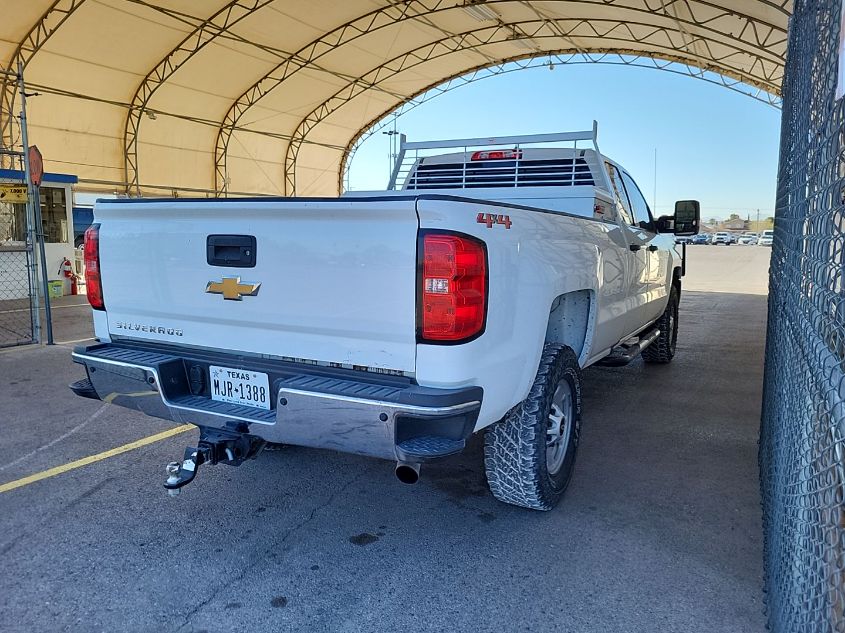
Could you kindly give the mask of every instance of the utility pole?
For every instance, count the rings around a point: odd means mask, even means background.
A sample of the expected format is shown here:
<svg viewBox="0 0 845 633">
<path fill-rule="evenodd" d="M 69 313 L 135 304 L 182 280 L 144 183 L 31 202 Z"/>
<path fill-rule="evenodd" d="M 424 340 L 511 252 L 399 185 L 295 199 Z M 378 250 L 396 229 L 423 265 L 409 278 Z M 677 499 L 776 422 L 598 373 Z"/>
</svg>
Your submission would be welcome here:
<svg viewBox="0 0 845 633">
<path fill-rule="evenodd" d="M 35 267 L 40 269 L 41 285 L 44 300 L 48 345 L 54 345 L 52 326 L 51 304 L 49 295 L 48 278 L 44 242 L 43 225 L 40 204 L 40 187 L 33 184 L 29 150 L 27 120 L 26 115 L 26 102 L 27 94 L 25 88 L 22 63 L 18 61 L 18 75 L 19 93 L 21 97 L 21 108 L 20 119 L 25 178 L 27 186 L 29 202 L 27 206 L 29 227 L 28 238 L 35 260 L 35 247 L 37 243 L 39 265 Z M 34 310 L 39 310 L 36 290 L 34 302 Z M 39 326 L 39 342 L 43 342 Z"/>
<path fill-rule="evenodd" d="M 394 113 L 393 124 L 393 129 L 381 133 L 388 136 L 390 142 L 389 157 L 389 167 L 388 174 L 390 178 L 394 170 L 394 165 L 397 155 L 397 139 L 398 135 L 397 126 L 397 117 Z"/>
</svg>

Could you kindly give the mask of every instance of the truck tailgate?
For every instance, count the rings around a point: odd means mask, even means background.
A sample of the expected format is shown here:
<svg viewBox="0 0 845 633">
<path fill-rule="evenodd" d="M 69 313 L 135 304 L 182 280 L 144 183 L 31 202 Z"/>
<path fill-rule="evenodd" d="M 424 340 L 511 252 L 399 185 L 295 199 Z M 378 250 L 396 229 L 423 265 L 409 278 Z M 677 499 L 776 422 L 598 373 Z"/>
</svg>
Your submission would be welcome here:
<svg viewBox="0 0 845 633">
<path fill-rule="evenodd" d="M 113 338 L 129 338 L 373 368 L 413 371 L 415 362 L 415 294 L 417 217 L 413 200 L 360 201 L 291 199 L 260 201 L 102 201 L 95 207 L 95 221 L 100 223 L 100 263 L 109 334 Z M 255 267 L 211 266 L 207 261 L 207 240 L 209 235 L 244 235 L 256 237 Z M 240 277 L 240 284 L 261 284 L 256 294 L 228 300 L 223 295 L 207 292 L 207 285 L 222 282 L 224 277 Z"/>
</svg>

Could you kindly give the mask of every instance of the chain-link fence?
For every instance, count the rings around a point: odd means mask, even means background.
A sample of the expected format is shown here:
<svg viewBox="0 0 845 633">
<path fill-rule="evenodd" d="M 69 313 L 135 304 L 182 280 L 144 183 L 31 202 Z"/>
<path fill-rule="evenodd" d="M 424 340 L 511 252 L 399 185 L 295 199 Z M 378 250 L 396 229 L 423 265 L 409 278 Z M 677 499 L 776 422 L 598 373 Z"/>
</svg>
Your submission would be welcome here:
<svg viewBox="0 0 845 633">
<path fill-rule="evenodd" d="M 845 102 L 835 99 L 837 75 L 841 0 L 796 0 L 791 24 L 784 93 L 775 236 L 772 256 L 764 399 L 760 446 L 761 485 L 765 536 L 766 599 L 769 624 L 773 631 L 811 633 L 845 632 L 845 366 L 845 129 Z"/>
<path fill-rule="evenodd" d="M 34 328 L 32 298 L 32 290 L 30 282 L 30 272 L 31 252 L 24 246 L 0 246 L 0 347 L 32 343 L 34 339 Z"/>
</svg>

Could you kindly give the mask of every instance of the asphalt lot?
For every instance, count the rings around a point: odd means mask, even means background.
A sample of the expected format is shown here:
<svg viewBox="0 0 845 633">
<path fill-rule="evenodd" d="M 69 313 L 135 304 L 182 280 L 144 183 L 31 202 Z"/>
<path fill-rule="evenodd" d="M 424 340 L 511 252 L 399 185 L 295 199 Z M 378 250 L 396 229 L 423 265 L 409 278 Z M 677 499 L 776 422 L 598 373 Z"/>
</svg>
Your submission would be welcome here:
<svg viewBox="0 0 845 633">
<path fill-rule="evenodd" d="M 455 631 L 676 631 L 680 632 L 763 631 L 760 515 L 756 460 L 765 326 L 765 277 L 769 248 L 690 246 L 678 355 L 669 367 L 645 367 L 639 360 L 626 368 L 586 370 L 583 439 L 574 478 L 562 505 L 550 513 L 536 513 L 496 503 L 486 488 L 478 436 L 463 455 L 424 468 L 416 487 L 396 482 L 390 463 L 316 450 L 285 448 L 238 468 L 208 467 L 180 497 L 169 499 L 162 488 L 165 463 L 178 458 L 197 433 L 182 433 L 0 494 L 0 630 L 5 631 Z M 50 347 L 26 347 L 0 352 L 0 485 L 165 431 L 174 425 L 69 394 L 65 385 L 82 374 L 70 361 L 71 343 Z M 87 307 L 58 309 L 57 341 L 89 336 Z"/>
</svg>

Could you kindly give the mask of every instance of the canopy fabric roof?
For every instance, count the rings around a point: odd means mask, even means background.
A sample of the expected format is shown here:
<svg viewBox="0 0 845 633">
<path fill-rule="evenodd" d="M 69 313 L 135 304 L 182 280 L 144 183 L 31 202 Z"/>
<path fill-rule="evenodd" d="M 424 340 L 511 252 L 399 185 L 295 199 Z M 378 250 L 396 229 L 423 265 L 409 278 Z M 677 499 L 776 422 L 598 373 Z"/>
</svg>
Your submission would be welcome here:
<svg viewBox="0 0 845 633">
<path fill-rule="evenodd" d="M 0 67 L 14 72 L 20 62 L 29 91 L 41 93 L 27 101 L 30 141 L 42 150 L 47 171 L 77 173 L 82 188 L 160 196 L 171 190 L 239 194 L 333 195 L 338 193 L 343 159 L 361 131 L 412 97 L 452 77 L 509 60 L 551 53 L 611 52 L 660 58 L 716 72 L 779 95 L 793 1 L 787 0 L 367 0 L 0 0 Z M 5 147 L 21 143 L 13 114 L 20 109 L 15 78 L 3 74 L 0 121 Z"/>
</svg>

